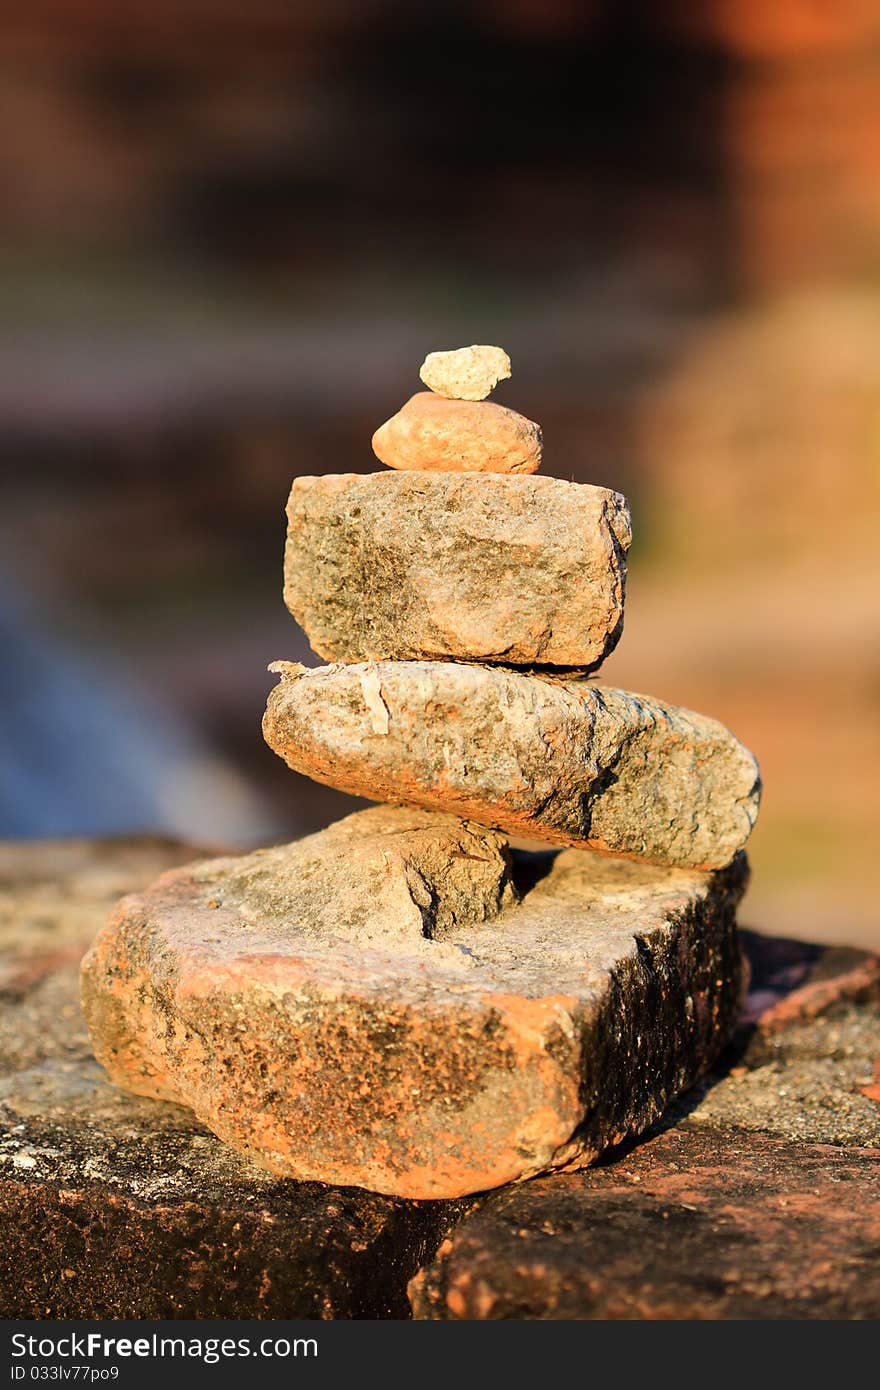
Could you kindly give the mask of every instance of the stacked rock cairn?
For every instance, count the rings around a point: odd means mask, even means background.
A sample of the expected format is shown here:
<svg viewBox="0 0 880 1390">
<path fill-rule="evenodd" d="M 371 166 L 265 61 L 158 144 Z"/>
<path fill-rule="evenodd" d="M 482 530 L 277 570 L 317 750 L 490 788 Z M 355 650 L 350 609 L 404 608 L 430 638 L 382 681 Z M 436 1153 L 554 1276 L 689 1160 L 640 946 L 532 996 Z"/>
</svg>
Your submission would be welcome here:
<svg viewBox="0 0 880 1390">
<path fill-rule="evenodd" d="M 420 373 L 429 390 L 415 395 L 373 437 L 384 472 L 296 478 L 289 503 L 284 598 L 324 664 L 315 668 L 279 661 L 264 721 L 265 739 L 292 769 L 379 803 L 296 843 L 174 869 L 143 894 L 123 899 L 82 963 L 84 1005 L 96 1055 L 120 1087 L 187 1105 L 222 1139 L 271 1173 L 417 1198 L 455 1197 L 540 1173 L 589 1164 L 607 1147 L 643 1130 L 710 1065 L 736 1025 L 742 982 L 734 913 L 748 878 L 743 848 L 757 815 L 760 779 L 753 755 L 714 719 L 590 680 L 621 635 L 630 522 L 626 500 L 612 490 L 540 475 L 542 436 L 537 424 L 485 398 L 511 368 L 500 348 L 478 346 L 429 354 Z"/>
</svg>

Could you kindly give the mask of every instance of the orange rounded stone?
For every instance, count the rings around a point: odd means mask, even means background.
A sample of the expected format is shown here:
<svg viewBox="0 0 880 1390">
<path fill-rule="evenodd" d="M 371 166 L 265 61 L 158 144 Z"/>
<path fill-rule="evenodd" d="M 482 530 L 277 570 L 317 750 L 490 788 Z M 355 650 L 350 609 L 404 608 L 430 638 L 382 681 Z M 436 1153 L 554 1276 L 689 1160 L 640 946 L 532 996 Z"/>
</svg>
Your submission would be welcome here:
<svg viewBox="0 0 880 1390">
<path fill-rule="evenodd" d="M 386 466 L 401 470 L 431 470 L 457 472 L 534 473 L 541 464 L 542 440 L 540 426 L 516 412 L 491 402 L 448 399 L 429 391 L 414 394 L 401 409 L 375 432 L 372 439 L 373 452 Z"/>
</svg>

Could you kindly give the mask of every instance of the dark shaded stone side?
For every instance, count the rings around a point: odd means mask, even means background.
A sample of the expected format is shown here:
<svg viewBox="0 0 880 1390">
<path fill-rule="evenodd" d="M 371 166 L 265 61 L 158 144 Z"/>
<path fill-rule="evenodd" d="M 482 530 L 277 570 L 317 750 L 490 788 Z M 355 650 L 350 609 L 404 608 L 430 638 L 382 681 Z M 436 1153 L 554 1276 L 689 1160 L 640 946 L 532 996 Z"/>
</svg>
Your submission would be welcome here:
<svg viewBox="0 0 880 1390">
<path fill-rule="evenodd" d="M 587 1113 L 576 1134 L 581 1148 L 598 1153 L 627 1134 L 639 1134 L 662 1113 L 668 1102 L 690 1087 L 717 1057 L 736 1029 L 744 992 L 743 960 L 736 924 L 736 910 L 748 882 L 749 869 L 745 853 L 740 853 L 728 868 L 713 875 L 711 892 L 681 913 L 677 930 L 657 930 L 636 938 L 637 954 L 616 966 L 583 1055 L 582 1102 Z M 617 1135 L 608 1137 L 608 1116 L 625 1116 L 626 1124 Z"/>
</svg>

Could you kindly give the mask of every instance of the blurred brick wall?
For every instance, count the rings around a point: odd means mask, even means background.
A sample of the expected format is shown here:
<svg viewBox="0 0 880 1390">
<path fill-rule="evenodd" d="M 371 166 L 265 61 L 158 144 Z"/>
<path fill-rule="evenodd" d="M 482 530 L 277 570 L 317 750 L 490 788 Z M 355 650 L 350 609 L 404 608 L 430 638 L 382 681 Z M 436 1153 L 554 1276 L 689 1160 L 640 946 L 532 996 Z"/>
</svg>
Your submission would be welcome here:
<svg viewBox="0 0 880 1390">
<path fill-rule="evenodd" d="M 47 634 L 115 664 L 208 738 L 217 758 L 244 778 L 279 834 L 311 829 L 346 809 L 346 799 L 293 778 L 261 744 L 258 727 L 269 659 L 307 653 L 279 598 L 284 499 L 293 474 L 371 468 L 371 430 L 413 389 L 422 353 L 458 341 L 501 340 L 513 353 L 515 376 L 499 396 L 544 424 L 548 472 L 619 486 L 632 498 L 636 527 L 626 636 L 607 677 L 715 712 L 757 749 L 768 781 L 765 811 L 754 841 L 756 924 L 797 933 L 865 939 L 876 930 L 873 882 L 878 639 L 876 532 L 880 478 L 880 170 L 880 14 L 873 3 L 572 4 L 569 0 L 419 6 L 407 17 L 389 0 L 125 5 L 43 0 L 12 16 L 0 37 L 0 114 L 10 138 L 0 152 L 0 420 L 3 454 L 0 542 L 8 587 L 44 604 Z"/>
</svg>

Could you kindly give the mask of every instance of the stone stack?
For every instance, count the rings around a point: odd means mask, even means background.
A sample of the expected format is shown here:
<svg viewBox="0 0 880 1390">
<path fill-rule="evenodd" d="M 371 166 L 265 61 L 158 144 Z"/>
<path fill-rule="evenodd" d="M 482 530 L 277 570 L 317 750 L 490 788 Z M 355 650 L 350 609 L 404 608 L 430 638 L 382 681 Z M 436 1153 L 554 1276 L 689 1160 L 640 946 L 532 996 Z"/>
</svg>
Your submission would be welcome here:
<svg viewBox="0 0 880 1390">
<path fill-rule="evenodd" d="M 83 998 L 96 1054 L 120 1086 L 190 1106 L 221 1138 L 272 1172 L 419 1198 L 459 1196 L 552 1169 L 580 1166 L 647 1124 L 703 1071 L 733 1031 L 742 984 L 734 914 L 748 874 L 742 849 L 757 815 L 760 782 L 754 757 L 716 720 L 588 680 L 620 639 L 630 525 L 625 498 L 607 489 L 538 476 L 542 436 L 537 424 L 484 398 L 511 370 L 500 348 L 474 347 L 429 355 L 420 375 L 427 386 L 374 434 L 373 448 L 390 472 L 295 479 L 289 504 L 284 598 L 326 666 L 280 663 L 263 724 L 266 741 L 292 768 L 317 780 L 390 805 L 363 811 L 295 844 L 171 871 L 145 894 L 123 900 L 83 963 Z M 546 843 L 546 850 L 515 847 L 509 835 Z"/>
</svg>

